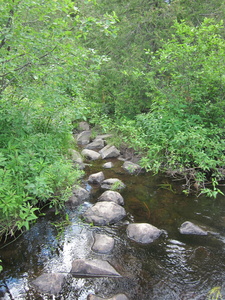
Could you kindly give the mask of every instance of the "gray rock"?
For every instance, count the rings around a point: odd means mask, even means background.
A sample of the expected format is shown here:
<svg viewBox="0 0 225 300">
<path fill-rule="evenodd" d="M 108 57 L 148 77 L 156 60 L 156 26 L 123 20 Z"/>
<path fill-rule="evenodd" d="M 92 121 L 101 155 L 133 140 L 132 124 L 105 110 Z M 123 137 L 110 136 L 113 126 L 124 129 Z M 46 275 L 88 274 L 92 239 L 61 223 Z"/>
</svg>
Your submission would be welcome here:
<svg viewBox="0 0 225 300">
<path fill-rule="evenodd" d="M 79 169 L 83 170 L 85 167 L 81 154 L 77 151 L 73 149 L 69 149 L 69 152 L 71 156 L 72 160 L 75 165 L 78 165 Z"/>
<path fill-rule="evenodd" d="M 103 139 L 95 139 L 94 141 L 88 144 L 85 148 L 86 149 L 94 150 L 97 149 L 102 149 L 104 147 L 104 143 Z"/>
<path fill-rule="evenodd" d="M 78 125 L 78 130 L 81 131 L 89 131 L 90 129 L 90 127 L 88 123 L 84 121 L 82 123 L 81 121 Z"/>
<path fill-rule="evenodd" d="M 57 273 L 49 274 L 51 273 L 46 273 L 39 276 L 39 277 L 32 281 L 32 285 L 41 292 L 44 293 L 55 295 L 58 295 L 60 292 L 64 283 L 65 279 L 65 274 Z"/>
<path fill-rule="evenodd" d="M 102 171 L 101 172 L 95 173 L 90 175 L 88 179 L 88 182 L 91 183 L 95 184 L 96 183 L 98 184 L 102 182 L 105 178 L 105 177 Z"/>
<path fill-rule="evenodd" d="M 162 231 L 150 224 L 146 223 L 132 223 L 134 224 L 129 224 L 127 228 L 127 234 L 129 238 L 139 243 L 148 244 L 146 243 L 151 243 L 155 240 L 161 235 Z"/>
<path fill-rule="evenodd" d="M 120 155 L 120 151 L 114 146 L 108 145 L 106 146 L 98 152 L 101 154 L 101 155 L 103 159 L 117 157 Z"/>
<path fill-rule="evenodd" d="M 129 300 L 128 297 L 124 294 L 119 294 L 115 295 L 113 297 L 109 298 L 105 299 L 107 298 L 102 298 L 95 295 L 88 295 L 88 296 L 87 300 Z"/>
<path fill-rule="evenodd" d="M 125 161 L 122 167 L 125 170 L 129 173 L 132 174 L 136 174 L 140 172 L 141 172 L 142 169 L 141 166 L 130 161 Z"/>
<path fill-rule="evenodd" d="M 104 234 L 95 234 L 94 239 L 94 243 L 92 247 L 92 250 L 98 253 L 105 254 L 111 252 L 114 246 L 115 242 L 113 238 L 108 236 Z"/>
<path fill-rule="evenodd" d="M 96 139 L 100 139 L 99 138 L 104 140 L 113 136 L 112 134 L 104 134 L 96 136 Z"/>
<path fill-rule="evenodd" d="M 122 219 L 126 216 L 126 213 L 124 208 L 117 204 L 113 202 L 102 201 L 104 202 L 99 202 L 94 205 L 85 212 L 83 216 L 85 221 L 89 223 L 92 223 L 96 225 L 104 225 L 113 224 L 120 221 Z"/>
<path fill-rule="evenodd" d="M 108 162 L 104 164 L 103 163 L 103 168 L 112 168 L 114 166 L 112 162 Z"/>
<path fill-rule="evenodd" d="M 93 160 L 97 160 L 101 158 L 101 156 L 98 152 L 91 150 L 87 149 L 83 149 L 81 153 L 83 156 L 84 156 L 88 159 Z"/>
<path fill-rule="evenodd" d="M 207 231 L 205 231 L 198 226 L 192 223 L 192 222 L 187 221 L 185 222 L 180 226 L 179 230 L 181 234 L 185 234 L 198 235 L 206 235 L 208 234 Z"/>
<path fill-rule="evenodd" d="M 116 178 L 110 178 L 105 180 L 104 180 L 101 185 L 102 190 L 103 189 L 107 189 L 118 190 L 125 188 L 125 184 L 120 180 Z"/>
<path fill-rule="evenodd" d="M 79 134 L 78 134 L 76 139 L 78 144 L 81 145 L 86 145 L 90 143 L 91 131 L 83 131 Z"/>
<path fill-rule="evenodd" d="M 99 260 L 93 260 L 77 259 L 72 262 L 72 267 L 70 272 L 71 272 L 73 276 L 78 277 L 119 277 L 121 276 L 107 261 Z"/>
<path fill-rule="evenodd" d="M 90 197 L 90 193 L 88 191 L 81 187 L 78 187 L 73 189 L 73 193 L 72 195 L 66 203 L 73 207 L 74 207 L 81 204 L 82 202 L 87 201 Z"/>
<path fill-rule="evenodd" d="M 124 200 L 120 193 L 119 192 L 108 190 L 110 191 L 105 191 L 98 199 L 98 201 L 105 201 L 114 202 L 120 205 L 124 205 Z"/>
</svg>

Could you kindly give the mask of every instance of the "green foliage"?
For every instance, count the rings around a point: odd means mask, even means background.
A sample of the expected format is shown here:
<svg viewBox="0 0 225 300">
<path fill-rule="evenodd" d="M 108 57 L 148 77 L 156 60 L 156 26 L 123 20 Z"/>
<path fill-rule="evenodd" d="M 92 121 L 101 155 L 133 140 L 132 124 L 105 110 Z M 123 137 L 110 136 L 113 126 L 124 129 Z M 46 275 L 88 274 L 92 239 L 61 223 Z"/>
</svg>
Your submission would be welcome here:
<svg viewBox="0 0 225 300">
<path fill-rule="evenodd" d="M 222 22 L 216 23 L 210 19 L 205 19 L 201 26 L 197 27 L 190 26 L 185 22 L 175 22 L 173 38 L 163 42 L 163 46 L 155 52 L 145 50 L 150 62 L 144 71 L 150 102 L 150 112 L 136 115 L 133 121 L 125 117 L 117 118 L 111 121 L 106 118 L 99 122 L 106 128 L 113 130 L 119 137 L 118 142 L 132 145 L 135 150 L 141 150 L 144 155 L 142 162 L 143 167 L 154 172 L 165 171 L 171 175 L 185 180 L 186 186 L 184 192 L 189 194 L 194 186 L 197 191 L 201 190 L 200 194 L 204 193 L 208 196 L 214 197 L 221 192 L 217 187 L 219 180 L 224 179 L 223 170 L 225 162 L 224 148 L 225 144 L 224 120 L 225 102 L 224 68 L 225 48 L 225 42 L 221 34 L 223 27 Z M 123 104 L 118 108 L 123 114 Z"/>
<path fill-rule="evenodd" d="M 99 79 L 99 69 L 105 61 L 106 57 L 98 55 L 94 49 L 82 47 L 81 39 L 85 40 L 92 30 L 108 35 L 114 34 L 116 15 L 105 14 L 101 19 L 88 14 L 83 15 L 71 0 L 50 1 L 34 0 L 13 1 L 3 0 L 1 4 L 0 17 L 1 34 L 0 39 L 0 238 L 4 235 L 13 235 L 16 230 L 28 229 L 31 223 L 35 221 L 40 207 L 47 204 L 55 207 L 56 211 L 62 207 L 64 202 L 69 196 L 71 186 L 78 181 L 82 173 L 74 167 L 68 157 L 68 150 L 73 144 L 71 132 L 77 121 L 85 120 L 89 114 L 90 108 L 87 99 L 87 90 L 96 85 Z"/>
<path fill-rule="evenodd" d="M 0 260 L 0 272 L 2 272 L 3 268 L 1 264 L 2 262 L 2 260 Z"/>
<path fill-rule="evenodd" d="M 160 105 L 161 110 L 169 106 L 174 110 L 180 111 L 185 115 L 191 115 L 191 118 L 195 118 L 197 123 L 204 123 L 204 125 L 209 127 L 213 124 L 223 126 L 222 116 L 224 112 L 224 89 L 225 85 L 224 76 L 224 68 L 225 40 L 220 36 L 220 31 L 223 26 L 222 23 L 215 24 L 213 20 L 205 19 L 201 26 L 196 28 L 188 25 L 184 22 L 180 23 L 176 22 L 174 26 L 175 32 L 173 39 L 165 43 L 162 49 L 155 53 L 146 51 L 150 56 L 150 65 L 151 71 L 146 74 L 149 80 L 151 91 L 147 94 L 154 99 L 154 105 Z"/>
<path fill-rule="evenodd" d="M 207 296 L 207 300 L 217 300 L 221 299 L 222 300 L 223 298 L 223 297 L 221 293 L 221 287 L 216 287 L 212 288 L 208 293 Z"/>
<path fill-rule="evenodd" d="M 116 0 L 111 1 L 105 0 L 98 0 L 96 6 L 91 5 L 83 7 L 82 1 L 78 1 L 78 7 L 80 7 L 80 11 L 85 13 L 88 10 L 92 10 L 95 15 L 99 16 L 103 15 L 106 11 L 112 14 L 115 12 L 117 17 L 117 35 L 111 35 L 106 38 L 101 36 L 96 32 L 92 32 L 85 42 L 87 46 L 98 50 L 100 54 L 106 54 L 109 59 L 107 63 L 103 65 L 100 71 L 101 78 L 90 95 L 90 99 L 96 103 L 99 103 L 104 113 L 119 118 L 124 116 L 129 117 L 133 117 L 139 113 L 149 111 L 151 103 L 146 95 L 146 85 L 145 74 L 141 71 L 148 62 L 144 53 L 144 49 L 150 46 L 155 49 L 161 46 L 161 37 L 168 37 L 171 30 L 171 26 L 176 16 L 174 13 L 174 6 L 170 6 L 163 0 L 149 2 L 145 0 L 141 2 L 137 0 L 132 0 L 123 2 Z"/>
<path fill-rule="evenodd" d="M 200 27 L 192 27 L 183 22 L 174 24 L 175 33 L 172 40 L 165 42 L 162 48 L 154 53 L 147 51 L 150 60 L 149 67 L 151 71 L 146 73 L 149 83 L 149 95 L 152 99 L 152 107 L 151 112 L 137 116 L 137 125 L 144 130 L 148 147 L 147 157 L 143 161 L 143 165 L 154 172 L 161 170 L 169 170 L 173 174 L 183 174 L 189 190 L 191 183 L 196 183 L 199 188 L 205 188 L 204 182 L 213 178 L 223 178 L 218 170 L 225 164 L 224 147 L 224 123 L 223 118 L 225 107 L 224 90 L 225 92 L 224 70 L 225 42 L 220 33 L 222 23 L 216 24 L 213 20 L 205 19 Z M 215 181 L 213 181 L 213 191 L 205 190 L 206 194 L 215 197 L 219 191 L 216 187 Z"/>
<path fill-rule="evenodd" d="M 64 232 L 66 227 L 72 224 L 69 220 L 69 218 L 68 214 L 66 214 L 64 219 L 57 222 L 51 223 L 57 230 L 57 239 L 61 238 Z"/>
</svg>

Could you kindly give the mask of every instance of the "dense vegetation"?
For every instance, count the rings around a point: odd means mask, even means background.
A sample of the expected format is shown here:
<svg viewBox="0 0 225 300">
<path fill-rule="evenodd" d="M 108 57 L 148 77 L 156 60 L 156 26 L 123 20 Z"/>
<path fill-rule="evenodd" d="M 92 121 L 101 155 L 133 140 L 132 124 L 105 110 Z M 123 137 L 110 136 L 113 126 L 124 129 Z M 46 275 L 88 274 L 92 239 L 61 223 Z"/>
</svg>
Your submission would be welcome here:
<svg viewBox="0 0 225 300">
<path fill-rule="evenodd" d="M 64 0 L 50 1 L 34 0 L 2 0 L 0 14 L 0 206 L 0 236 L 13 234 L 17 229 L 29 228 L 29 224 L 37 218 L 39 208 L 49 204 L 59 209 L 69 194 L 71 186 L 79 180 L 81 171 L 74 168 L 68 154 L 68 149 L 74 147 L 71 132 L 79 121 L 86 120 L 106 131 L 113 130 L 118 133 L 124 144 L 128 144 L 143 155 L 142 164 L 145 168 L 154 172 L 164 171 L 171 175 L 185 180 L 185 192 L 190 193 L 194 187 L 197 192 L 215 197 L 219 191 L 218 182 L 224 178 L 225 158 L 224 154 L 225 64 L 225 34 L 223 22 L 225 15 L 225 6 L 222 0 L 208 1 L 204 6 L 201 1 L 189 1 L 175 0 L 168 2 L 160 0 L 131 0 L 122 2 L 117 0 L 79 1 Z"/>
</svg>

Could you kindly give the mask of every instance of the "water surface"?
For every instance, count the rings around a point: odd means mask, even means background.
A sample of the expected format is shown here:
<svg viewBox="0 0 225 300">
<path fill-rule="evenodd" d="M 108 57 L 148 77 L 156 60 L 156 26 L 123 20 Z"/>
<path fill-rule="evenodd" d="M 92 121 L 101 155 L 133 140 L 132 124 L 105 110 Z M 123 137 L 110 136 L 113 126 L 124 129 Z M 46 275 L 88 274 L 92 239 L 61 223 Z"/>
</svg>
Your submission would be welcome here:
<svg viewBox="0 0 225 300">
<path fill-rule="evenodd" d="M 73 260 L 80 258 L 108 260 L 122 276 L 122 278 L 73 278 L 68 275 L 66 284 L 61 294 L 57 299 L 71 299 L 86 300 L 88 294 L 93 293 L 106 298 L 118 293 L 126 293 L 130 300 L 177 300 L 201 300 L 206 299 L 211 288 L 220 287 L 223 299 L 225 299 L 224 283 L 225 275 L 225 197 L 220 195 L 216 200 L 200 197 L 182 195 L 174 192 L 180 189 L 180 183 L 174 183 L 164 176 L 153 176 L 149 174 L 129 175 L 121 168 L 122 162 L 114 160 L 115 168 L 108 170 L 103 170 L 106 178 L 115 177 L 120 179 L 126 184 L 126 188 L 121 192 L 125 200 L 125 207 L 128 217 L 119 223 L 112 226 L 98 227 L 83 223 L 81 217 L 83 212 L 96 201 L 97 197 L 103 192 L 99 187 L 86 184 L 85 180 L 91 174 L 102 170 L 102 161 L 94 163 L 86 168 L 86 176 L 84 180 L 84 186 L 91 190 L 92 196 L 90 202 L 86 202 L 76 209 L 67 211 L 71 223 L 64 228 L 59 236 L 56 228 L 52 223 L 60 222 L 62 216 L 55 216 L 52 211 L 47 211 L 45 216 L 40 218 L 32 228 L 12 243 L 0 250 L 0 257 L 3 262 L 4 271 L 0 275 L 0 298 L 6 300 L 10 299 L 56 299 L 53 296 L 40 294 L 32 288 L 31 281 L 43 273 L 61 272 L 68 274 Z M 127 224 L 132 222 L 147 222 L 163 230 L 163 235 L 154 243 L 147 245 L 140 245 L 128 239 L 126 233 Z M 92 252 L 93 233 L 105 233 L 115 238 L 115 247 L 112 253 L 108 255 L 100 255 Z M 196 223 L 211 232 L 208 236 L 186 236 L 179 233 L 178 228 L 186 220 Z M 170 187 L 171 182 L 174 186 L 172 191 Z"/>
</svg>

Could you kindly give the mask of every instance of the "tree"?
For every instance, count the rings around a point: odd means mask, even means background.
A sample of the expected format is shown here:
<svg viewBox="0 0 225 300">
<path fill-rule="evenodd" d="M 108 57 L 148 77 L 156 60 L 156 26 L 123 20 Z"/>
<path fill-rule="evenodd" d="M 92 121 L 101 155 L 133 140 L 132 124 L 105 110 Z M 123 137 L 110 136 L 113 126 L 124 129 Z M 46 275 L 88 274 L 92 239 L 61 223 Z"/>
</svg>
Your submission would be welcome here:
<svg viewBox="0 0 225 300">
<path fill-rule="evenodd" d="M 88 100 L 86 101 L 86 90 L 95 84 L 99 77 L 99 69 L 105 58 L 97 54 L 94 50 L 85 48 L 81 43 L 81 37 L 85 38 L 93 28 L 101 30 L 103 34 L 109 32 L 109 26 L 104 27 L 110 18 L 109 25 L 113 23 L 114 18 L 110 16 L 99 19 L 95 18 L 90 15 L 82 15 L 72 1 L 68 0 L 49 1 L 35 0 L 3 0 L 1 4 L 0 19 L 1 34 L 0 39 L 0 238 L 4 235 L 13 235 L 16 230 L 28 229 L 31 222 L 36 219 L 39 207 L 48 204 L 58 209 L 62 207 L 63 202 L 68 198 L 70 189 L 79 179 L 81 172 L 74 167 L 68 155 L 68 148 L 74 144 L 71 135 L 73 122 L 84 119 L 89 112 Z"/>
<path fill-rule="evenodd" d="M 150 61 L 148 70 L 146 74 L 149 84 L 149 95 L 152 99 L 152 110 L 148 114 L 137 116 L 138 124 L 144 129 L 149 148 L 146 163 L 150 169 L 159 169 L 170 170 L 173 175 L 178 174 L 186 177 L 187 189 L 193 184 L 199 188 L 204 187 L 207 180 L 213 184 L 215 192 L 217 180 L 223 179 L 223 167 L 225 163 L 224 148 L 224 122 L 225 100 L 224 96 L 225 88 L 224 72 L 225 54 L 225 41 L 221 35 L 223 28 L 223 22 L 217 23 L 210 19 L 206 19 L 199 27 L 193 27 L 184 22 L 174 24 L 175 32 L 172 39 L 164 42 L 163 47 L 156 52 L 146 51 Z"/>
</svg>

